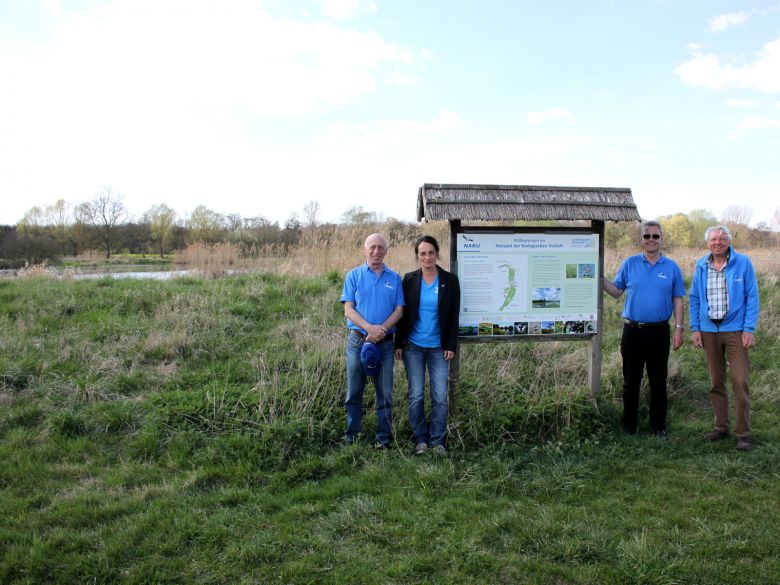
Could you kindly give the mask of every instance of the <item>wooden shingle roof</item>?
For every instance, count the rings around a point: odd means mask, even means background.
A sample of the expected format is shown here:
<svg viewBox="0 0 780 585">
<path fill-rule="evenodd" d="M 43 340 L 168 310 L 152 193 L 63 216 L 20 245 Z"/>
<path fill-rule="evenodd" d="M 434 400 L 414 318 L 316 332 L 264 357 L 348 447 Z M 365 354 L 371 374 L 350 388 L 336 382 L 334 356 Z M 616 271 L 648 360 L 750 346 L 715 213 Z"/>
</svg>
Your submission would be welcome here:
<svg viewBox="0 0 780 585">
<path fill-rule="evenodd" d="M 467 185 L 449 184 L 425 184 L 418 190 L 417 221 L 453 220 L 492 221 L 541 220 L 581 220 L 626 221 L 641 220 L 630 189 L 544 186 Z"/>
</svg>

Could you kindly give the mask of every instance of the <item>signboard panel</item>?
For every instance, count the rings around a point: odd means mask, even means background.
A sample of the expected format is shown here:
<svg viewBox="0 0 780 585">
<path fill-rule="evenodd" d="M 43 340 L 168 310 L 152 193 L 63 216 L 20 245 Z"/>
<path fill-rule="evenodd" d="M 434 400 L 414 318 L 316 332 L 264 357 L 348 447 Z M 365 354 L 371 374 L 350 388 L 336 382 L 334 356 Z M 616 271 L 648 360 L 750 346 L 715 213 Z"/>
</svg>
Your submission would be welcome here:
<svg viewBox="0 0 780 585">
<path fill-rule="evenodd" d="M 539 335 L 596 334 L 597 313 L 599 245 L 597 233 L 508 233 L 465 231 L 457 234 L 457 271 L 461 287 L 461 309 L 459 317 L 459 336 L 464 337 L 490 337 L 495 339 L 514 335 Z"/>
</svg>

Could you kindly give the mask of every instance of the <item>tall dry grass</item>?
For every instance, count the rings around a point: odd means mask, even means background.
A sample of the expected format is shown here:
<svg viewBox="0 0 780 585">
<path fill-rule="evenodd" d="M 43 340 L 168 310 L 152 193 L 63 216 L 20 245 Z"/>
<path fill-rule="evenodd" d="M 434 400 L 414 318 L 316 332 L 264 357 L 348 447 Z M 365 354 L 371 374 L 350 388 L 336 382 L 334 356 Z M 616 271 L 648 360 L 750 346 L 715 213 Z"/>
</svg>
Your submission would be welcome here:
<svg viewBox="0 0 780 585">
<path fill-rule="evenodd" d="M 415 241 L 424 234 L 431 235 L 436 238 L 440 245 L 440 261 L 443 266 L 448 266 L 449 248 L 449 228 L 447 222 L 435 222 L 419 226 L 413 226 L 392 222 L 359 226 L 346 226 L 321 230 L 305 230 L 300 241 L 297 245 L 285 249 L 277 268 L 279 273 L 298 276 L 324 274 L 335 271 L 343 274 L 365 261 L 363 244 L 367 236 L 376 232 L 383 234 L 387 240 L 389 248 L 385 263 L 398 272 L 403 273 L 417 268 L 413 248 Z"/>
<path fill-rule="evenodd" d="M 183 264 L 209 277 L 216 277 L 236 271 L 247 271 L 298 276 L 323 275 L 333 271 L 343 274 L 365 261 L 363 242 L 368 235 L 375 232 L 383 233 L 389 242 L 386 264 L 401 274 L 417 268 L 413 249 L 414 243 L 421 235 L 428 234 L 436 238 L 440 245 L 440 265 L 447 268 L 449 264 L 449 224 L 442 221 L 417 226 L 395 222 L 357 226 L 332 226 L 304 229 L 297 244 L 272 244 L 243 248 L 235 244 L 195 244 L 182 251 L 174 253 L 173 264 Z M 780 274 L 780 255 L 772 247 L 743 250 L 752 260 L 757 272 L 770 276 Z M 663 252 L 678 263 L 686 277 L 691 277 L 696 261 L 707 252 L 702 248 L 676 248 Z M 604 274 L 613 278 L 623 259 L 640 251 L 639 246 L 605 250 Z"/>
<path fill-rule="evenodd" d="M 776 278 L 780 271 L 780 255 L 776 249 L 768 248 L 758 248 L 756 249 L 737 249 L 738 252 L 746 254 L 751 260 L 757 273 L 763 274 L 770 278 Z M 686 247 L 667 250 L 662 253 L 675 261 L 680 267 L 684 276 L 688 278 L 692 277 L 695 263 L 707 253 L 706 248 L 690 248 Z M 614 277 L 621 263 L 626 257 L 639 253 L 639 247 L 633 248 L 605 249 L 604 274 L 609 277 Z"/>
<path fill-rule="evenodd" d="M 45 261 L 39 264 L 27 264 L 16 272 L 16 275 L 20 278 L 52 278 L 57 277 L 58 272 Z"/>
<path fill-rule="evenodd" d="M 196 243 L 190 245 L 183 250 L 174 252 L 172 262 L 173 264 L 184 265 L 189 269 L 194 270 L 206 277 L 217 278 L 226 274 L 246 267 L 246 263 L 242 262 L 242 255 L 240 246 L 230 243 L 218 243 L 214 244 Z"/>
</svg>

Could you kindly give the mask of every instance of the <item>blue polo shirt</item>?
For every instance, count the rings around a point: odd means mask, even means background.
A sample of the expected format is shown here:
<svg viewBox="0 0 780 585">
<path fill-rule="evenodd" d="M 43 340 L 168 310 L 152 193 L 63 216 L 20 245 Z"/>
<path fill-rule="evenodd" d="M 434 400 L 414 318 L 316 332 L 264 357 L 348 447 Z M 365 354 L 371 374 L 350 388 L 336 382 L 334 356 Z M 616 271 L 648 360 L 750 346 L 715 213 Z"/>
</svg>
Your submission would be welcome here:
<svg viewBox="0 0 780 585">
<path fill-rule="evenodd" d="M 614 282 L 619 289 L 628 291 L 622 316 L 635 322 L 656 322 L 667 321 L 673 312 L 673 297 L 685 297 L 686 292 L 681 270 L 674 261 L 662 255 L 653 266 L 647 261 L 643 252 L 625 259 L 621 265 Z"/>
<path fill-rule="evenodd" d="M 409 334 L 409 341 L 418 347 L 429 348 L 441 348 L 441 338 L 438 314 L 438 303 L 439 281 L 438 276 L 430 286 L 421 277 L 420 297 L 418 313 L 418 319 L 413 323 L 412 328 Z"/>
<path fill-rule="evenodd" d="M 347 273 L 340 300 L 343 303 L 349 301 L 353 302 L 358 313 L 371 324 L 382 324 L 395 309 L 396 306 L 405 306 L 401 276 L 383 264 L 383 272 L 378 276 L 372 271 L 367 262 Z M 366 334 L 368 333 L 347 318 L 347 326 Z M 394 332 L 394 327 L 389 331 Z"/>
</svg>

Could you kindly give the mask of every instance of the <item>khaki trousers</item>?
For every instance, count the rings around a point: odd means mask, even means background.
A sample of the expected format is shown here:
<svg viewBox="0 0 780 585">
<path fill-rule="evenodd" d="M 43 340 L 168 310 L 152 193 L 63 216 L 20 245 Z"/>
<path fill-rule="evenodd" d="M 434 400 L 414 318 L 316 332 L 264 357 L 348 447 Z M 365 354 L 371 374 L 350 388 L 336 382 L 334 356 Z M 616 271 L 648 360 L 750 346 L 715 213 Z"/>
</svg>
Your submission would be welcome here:
<svg viewBox="0 0 780 585">
<path fill-rule="evenodd" d="M 747 438 L 750 434 L 749 420 L 750 412 L 750 403 L 748 382 L 749 372 L 749 363 L 748 350 L 742 346 L 742 332 L 719 332 L 715 333 L 701 332 L 702 342 L 711 379 L 711 385 L 709 396 L 714 411 L 715 421 L 715 429 L 729 432 L 728 392 L 726 386 L 726 374 L 727 362 L 730 369 L 731 384 L 735 399 L 735 417 L 734 434 L 739 438 Z"/>
</svg>

